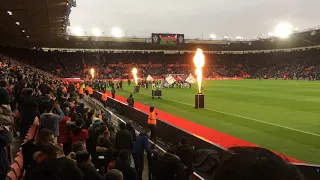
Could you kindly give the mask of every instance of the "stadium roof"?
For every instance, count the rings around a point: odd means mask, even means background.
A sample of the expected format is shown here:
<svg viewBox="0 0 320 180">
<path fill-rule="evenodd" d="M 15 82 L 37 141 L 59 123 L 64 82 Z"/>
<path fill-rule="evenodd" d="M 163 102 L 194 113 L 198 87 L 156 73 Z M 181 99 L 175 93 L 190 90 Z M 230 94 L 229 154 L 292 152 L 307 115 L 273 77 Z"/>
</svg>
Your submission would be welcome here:
<svg viewBox="0 0 320 180">
<path fill-rule="evenodd" d="M 71 6 L 68 2 L 68 0 L 0 0 L 0 42 L 3 44 L 21 46 L 27 46 L 31 44 L 36 44 L 40 42 L 50 42 L 50 39 L 55 38 L 64 34 L 66 27 L 68 23 L 69 15 L 71 10 Z"/>
<path fill-rule="evenodd" d="M 0 0 L 0 44 L 21 47 L 30 47 L 63 48 L 88 49 L 100 49 L 153 50 L 194 50 L 197 48 L 201 48 L 206 51 L 235 51 L 258 50 L 287 49 L 286 48 L 308 47 L 320 45 L 320 29 L 310 29 L 306 31 L 294 33 L 288 38 L 284 39 L 272 37 L 265 39 L 243 40 L 245 39 L 231 41 L 229 40 L 209 40 L 187 39 L 185 45 L 159 45 L 151 44 L 151 38 L 120 37 L 122 38 L 106 37 L 74 36 L 66 36 L 66 30 L 69 23 L 69 15 L 71 11 L 71 6 L 75 6 L 75 0 L 41 0 L 37 1 L 33 0 Z"/>
</svg>

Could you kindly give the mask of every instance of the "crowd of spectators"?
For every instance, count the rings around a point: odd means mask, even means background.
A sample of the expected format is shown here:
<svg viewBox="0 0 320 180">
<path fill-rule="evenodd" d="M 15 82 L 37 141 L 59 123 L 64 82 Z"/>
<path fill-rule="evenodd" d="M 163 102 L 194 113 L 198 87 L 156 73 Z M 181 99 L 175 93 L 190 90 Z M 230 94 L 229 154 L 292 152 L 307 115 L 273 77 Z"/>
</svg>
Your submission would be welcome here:
<svg viewBox="0 0 320 180">
<path fill-rule="evenodd" d="M 178 145 L 170 148 L 163 154 L 158 152 L 155 145 L 149 143 L 150 130 L 146 129 L 137 135 L 130 123 L 120 123 L 119 128 L 113 124 L 103 112 L 85 107 L 78 97 L 77 89 L 73 83 L 62 82 L 55 76 L 51 75 L 53 67 L 59 67 L 54 63 L 62 64 L 66 67 L 69 62 L 62 62 L 58 56 L 52 57 L 55 53 L 61 55 L 60 52 L 44 52 L 25 50 L 20 50 L 10 57 L 0 55 L 0 70 L 1 74 L 0 101 L 0 179 L 4 179 L 9 169 L 9 165 L 12 158 L 10 154 L 10 144 L 13 138 L 24 137 L 37 116 L 39 120 L 39 132 L 36 138 L 22 144 L 23 164 L 25 172 L 24 179 L 29 180 L 83 180 L 142 180 L 144 168 L 144 154 L 147 153 L 148 165 L 148 178 L 158 180 L 169 180 L 173 179 L 184 180 L 191 179 L 194 169 L 194 164 L 196 156 L 195 149 L 189 145 L 188 139 L 182 137 Z M 241 147 L 232 149 L 232 154 L 222 161 L 216 172 L 215 180 L 249 179 L 299 180 L 303 178 L 297 169 L 270 151 L 262 148 L 253 148 Z M 46 72 L 12 59 L 21 56 L 20 52 L 27 57 L 26 62 L 49 72 Z M 38 55 L 54 60 L 51 68 L 45 59 L 41 59 Z M 132 57 L 124 52 L 122 56 L 133 58 L 139 57 L 144 53 L 139 53 Z M 160 58 L 167 57 L 174 58 L 178 55 L 167 55 L 161 54 Z M 65 68 L 66 73 L 72 72 L 71 68 Z M 155 55 L 149 54 L 148 58 L 152 59 Z M 112 53 L 107 55 L 118 56 Z M 31 58 L 35 61 L 30 62 Z M 34 55 L 29 57 L 30 53 Z"/>
<path fill-rule="evenodd" d="M 61 77 L 78 77 L 85 78 L 90 75 L 90 68 L 96 68 L 96 77 L 100 79 L 123 78 L 128 78 L 131 74 L 131 69 L 135 67 L 139 68 L 139 77 L 146 77 L 150 75 L 153 77 L 162 77 L 168 74 L 185 74 L 194 73 L 193 57 L 193 53 L 178 53 L 168 54 L 164 52 L 132 52 L 128 51 L 118 52 L 114 52 L 110 51 L 106 52 L 77 52 L 53 51 L 33 50 L 5 47 L 0 47 L 0 51 L 10 57 L 15 59 L 19 59 L 31 65 Z M 270 52 L 248 53 L 241 54 L 225 53 L 218 54 L 210 53 L 205 54 L 206 60 L 204 70 L 204 77 L 245 77 L 256 78 L 260 77 L 275 78 L 282 78 L 284 77 L 292 79 L 307 79 L 311 76 L 316 79 L 319 78 L 320 64 L 320 59 L 319 55 L 320 49 L 315 48 L 306 50 L 293 50 L 289 52 Z"/>
</svg>

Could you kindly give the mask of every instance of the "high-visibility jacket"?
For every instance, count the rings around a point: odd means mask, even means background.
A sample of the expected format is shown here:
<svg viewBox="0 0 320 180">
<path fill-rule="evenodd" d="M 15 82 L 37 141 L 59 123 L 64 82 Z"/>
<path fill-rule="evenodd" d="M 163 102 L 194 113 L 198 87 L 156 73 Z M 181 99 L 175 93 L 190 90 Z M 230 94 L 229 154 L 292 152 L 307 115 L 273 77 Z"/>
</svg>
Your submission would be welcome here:
<svg viewBox="0 0 320 180">
<path fill-rule="evenodd" d="M 87 91 L 89 91 L 89 86 L 86 86 L 85 89 Z"/>
<path fill-rule="evenodd" d="M 155 125 L 157 124 L 156 113 L 155 112 L 151 112 L 148 117 L 148 124 Z"/>
<path fill-rule="evenodd" d="M 84 93 L 84 89 L 81 87 L 80 86 L 79 93 L 81 95 L 85 94 Z"/>
<path fill-rule="evenodd" d="M 89 87 L 88 90 L 89 95 L 92 95 L 93 93 L 93 89 Z"/>
<path fill-rule="evenodd" d="M 63 88 L 63 92 L 67 92 L 67 89 L 65 85 Z"/>
<path fill-rule="evenodd" d="M 101 98 L 103 102 L 104 101 L 107 101 L 107 93 L 103 93 Z"/>
<path fill-rule="evenodd" d="M 78 82 L 76 85 L 77 90 L 78 89 L 80 89 L 80 84 Z"/>
</svg>

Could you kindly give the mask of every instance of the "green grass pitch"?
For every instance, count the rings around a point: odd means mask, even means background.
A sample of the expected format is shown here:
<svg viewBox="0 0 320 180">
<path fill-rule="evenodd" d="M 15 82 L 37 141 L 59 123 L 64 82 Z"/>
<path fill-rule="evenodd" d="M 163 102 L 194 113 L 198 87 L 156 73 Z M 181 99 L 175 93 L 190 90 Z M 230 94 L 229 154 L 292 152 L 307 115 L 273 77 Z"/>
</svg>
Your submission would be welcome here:
<svg viewBox="0 0 320 180">
<path fill-rule="evenodd" d="M 159 109 L 205 126 L 250 142 L 306 162 L 320 165 L 320 81 L 270 80 L 233 80 L 231 81 L 204 81 L 205 109 L 199 110 L 194 109 L 194 94 L 198 91 L 195 83 L 191 89 L 183 89 L 177 88 L 163 89 L 163 99 L 151 99 L 151 87 L 149 90 L 141 89 L 139 94 L 134 94 L 135 101 L 147 103 Z M 125 90 L 121 92 L 117 91 L 117 94 L 126 97 L 133 92 L 133 86 L 129 87 L 124 85 Z"/>
</svg>

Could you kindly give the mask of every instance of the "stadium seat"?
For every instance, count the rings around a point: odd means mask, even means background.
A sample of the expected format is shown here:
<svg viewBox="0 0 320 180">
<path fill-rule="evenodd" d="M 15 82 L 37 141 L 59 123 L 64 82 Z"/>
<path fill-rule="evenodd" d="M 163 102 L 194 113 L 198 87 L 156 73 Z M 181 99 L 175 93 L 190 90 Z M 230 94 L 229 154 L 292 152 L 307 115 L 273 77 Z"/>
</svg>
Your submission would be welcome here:
<svg viewBox="0 0 320 180">
<path fill-rule="evenodd" d="M 15 172 L 11 170 L 12 171 L 9 171 L 5 180 L 18 180 L 18 177 L 17 177 Z"/>
<path fill-rule="evenodd" d="M 18 151 L 17 154 L 17 156 L 21 157 L 22 158 L 23 158 L 22 151 Z"/>
<path fill-rule="evenodd" d="M 17 163 L 13 163 L 10 167 L 13 169 L 15 173 L 18 178 L 22 175 L 21 174 L 22 169 L 20 169 L 19 165 Z"/>
<path fill-rule="evenodd" d="M 16 161 L 20 168 L 21 169 L 23 169 L 23 161 L 22 157 L 18 156 L 14 159 Z"/>
</svg>

